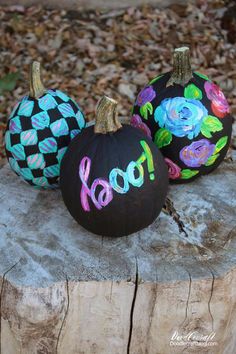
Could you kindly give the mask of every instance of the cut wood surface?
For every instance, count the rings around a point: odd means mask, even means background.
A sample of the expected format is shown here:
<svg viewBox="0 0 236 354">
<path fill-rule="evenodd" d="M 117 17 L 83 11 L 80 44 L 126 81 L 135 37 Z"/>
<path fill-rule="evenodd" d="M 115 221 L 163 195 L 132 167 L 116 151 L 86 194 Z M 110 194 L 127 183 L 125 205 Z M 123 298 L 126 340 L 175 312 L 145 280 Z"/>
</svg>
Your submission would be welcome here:
<svg viewBox="0 0 236 354">
<path fill-rule="evenodd" d="M 20 180 L 6 164 L 0 171 L 0 270 L 1 274 L 0 307 L 1 322 L 0 331 L 0 348 L 2 354 L 58 353 L 63 354 L 158 354 L 187 353 L 234 354 L 236 350 L 236 211 L 236 162 L 226 161 L 215 172 L 186 185 L 171 185 L 165 208 L 157 220 L 147 229 L 127 237 L 114 239 L 93 235 L 78 225 L 68 213 L 62 201 L 60 191 L 44 191 L 36 190 Z M 181 335 L 193 332 L 205 335 L 214 334 L 213 345 L 203 346 L 199 342 L 191 346 L 189 341 L 175 346 L 171 345 L 171 338 L 176 331 Z"/>
</svg>

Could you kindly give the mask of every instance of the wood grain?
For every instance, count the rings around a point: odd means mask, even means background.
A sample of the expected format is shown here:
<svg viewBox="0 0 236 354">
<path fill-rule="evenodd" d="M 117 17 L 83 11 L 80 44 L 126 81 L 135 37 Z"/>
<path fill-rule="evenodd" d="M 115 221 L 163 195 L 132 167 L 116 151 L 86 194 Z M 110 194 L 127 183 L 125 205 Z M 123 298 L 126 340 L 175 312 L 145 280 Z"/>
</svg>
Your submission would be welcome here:
<svg viewBox="0 0 236 354">
<path fill-rule="evenodd" d="M 115 239 L 101 237 L 91 234 L 75 223 L 65 208 L 61 199 L 60 191 L 41 191 L 34 189 L 23 182 L 5 165 L 0 171 L 0 280 L 1 354 L 21 353 L 100 354 L 147 354 L 191 353 L 234 354 L 236 346 L 235 332 L 236 328 L 236 219 L 235 215 L 236 199 L 235 185 L 236 162 L 224 162 L 218 170 L 189 184 L 171 186 L 166 206 L 158 219 L 148 228 L 132 236 Z M 204 335 L 215 332 L 216 347 L 172 347 L 169 343 L 175 330 L 182 334 L 196 331 Z"/>
</svg>

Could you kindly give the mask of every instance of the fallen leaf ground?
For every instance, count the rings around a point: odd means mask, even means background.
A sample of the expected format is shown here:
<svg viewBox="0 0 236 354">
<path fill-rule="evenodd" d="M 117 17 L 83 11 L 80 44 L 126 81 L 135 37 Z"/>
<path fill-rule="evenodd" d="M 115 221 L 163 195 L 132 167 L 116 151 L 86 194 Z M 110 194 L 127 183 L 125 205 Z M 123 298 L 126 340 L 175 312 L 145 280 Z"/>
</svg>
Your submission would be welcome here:
<svg viewBox="0 0 236 354">
<path fill-rule="evenodd" d="M 163 10 L 153 7 L 148 7 L 101 11 L 49 10 L 38 7 L 25 8 L 19 5 L 15 6 L 0 7 L 0 159 L 4 156 L 3 141 L 3 133 L 8 117 L 15 102 L 28 91 L 28 67 L 33 58 L 43 63 L 43 81 L 47 88 L 58 88 L 69 93 L 80 105 L 89 121 L 94 118 L 94 111 L 98 100 L 103 93 L 119 100 L 119 117 L 128 117 L 137 92 L 152 78 L 171 69 L 171 54 L 175 47 L 186 45 L 191 46 L 192 67 L 206 74 L 220 84 L 231 105 L 232 113 L 236 116 L 236 6 L 234 1 L 227 2 L 219 0 L 210 1 L 200 0 L 194 5 L 173 5 Z M 232 145 L 236 149 L 236 125 Z"/>
</svg>

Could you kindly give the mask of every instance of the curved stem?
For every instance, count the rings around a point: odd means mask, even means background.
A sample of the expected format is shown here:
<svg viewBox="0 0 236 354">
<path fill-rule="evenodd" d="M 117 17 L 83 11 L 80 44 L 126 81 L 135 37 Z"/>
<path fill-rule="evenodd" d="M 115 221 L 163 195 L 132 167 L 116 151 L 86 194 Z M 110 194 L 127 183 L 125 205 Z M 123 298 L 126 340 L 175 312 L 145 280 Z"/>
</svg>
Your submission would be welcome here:
<svg viewBox="0 0 236 354">
<path fill-rule="evenodd" d="M 37 99 L 43 95 L 46 91 L 46 90 L 43 85 L 41 79 L 40 67 L 40 63 L 36 61 L 33 61 L 30 66 L 30 73 L 29 77 L 30 85 L 30 97 L 36 98 Z"/>
<path fill-rule="evenodd" d="M 189 82 L 192 77 L 192 71 L 190 61 L 190 51 L 188 47 L 182 47 L 175 49 L 173 56 L 173 70 L 170 78 L 166 86 L 169 86 L 174 84 L 178 84 L 184 86 Z"/>
<path fill-rule="evenodd" d="M 113 99 L 110 98 L 106 96 L 103 96 L 99 102 L 97 108 L 96 119 L 94 128 L 94 132 L 103 134 L 116 132 L 116 131 L 122 127 L 122 126 L 118 119 L 117 118 L 116 112 L 117 108 L 117 102 Z"/>
</svg>

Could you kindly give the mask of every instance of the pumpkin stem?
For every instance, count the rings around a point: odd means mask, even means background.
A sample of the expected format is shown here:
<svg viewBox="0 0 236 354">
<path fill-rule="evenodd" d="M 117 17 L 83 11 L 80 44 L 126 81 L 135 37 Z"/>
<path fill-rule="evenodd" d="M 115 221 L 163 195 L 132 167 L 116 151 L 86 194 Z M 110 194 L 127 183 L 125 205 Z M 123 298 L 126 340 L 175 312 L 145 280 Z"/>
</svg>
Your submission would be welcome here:
<svg viewBox="0 0 236 354">
<path fill-rule="evenodd" d="M 46 91 L 46 90 L 43 85 L 41 80 L 40 69 L 40 63 L 36 61 L 33 61 L 30 66 L 30 72 L 29 76 L 30 86 L 30 97 L 37 99 L 43 95 Z"/>
<path fill-rule="evenodd" d="M 189 82 L 192 77 L 192 71 L 190 61 L 190 51 L 188 47 L 182 47 L 175 49 L 173 56 L 173 70 L 170 78 L 166 85 L 167 87 L 174 84 L 178 84 L 184 86 Z"/>
<path fill-rule="evenodd" d="M 117 118 L 116 112 L 117 108 L 117 101 L 106 96 L 103 96 L 99 102 L 97 108 L 96 116 L 96 120 L 94 130 L 95 133 L 99 133 L 103 134 L 116 132 L 118 130 L 123 126 L 121 124 Z"/>
</svg>

